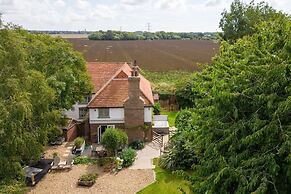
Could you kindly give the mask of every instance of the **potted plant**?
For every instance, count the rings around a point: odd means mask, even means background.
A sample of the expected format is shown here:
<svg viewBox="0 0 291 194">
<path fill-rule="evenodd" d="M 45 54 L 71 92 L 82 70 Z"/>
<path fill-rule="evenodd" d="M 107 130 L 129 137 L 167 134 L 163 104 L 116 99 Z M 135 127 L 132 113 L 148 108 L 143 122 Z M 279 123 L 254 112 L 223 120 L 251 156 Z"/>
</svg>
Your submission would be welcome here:
<svg viewBox="0 0 291 194">
<path fill-rule="evenodd" d="M 74 145 L 73 154 L 80 155 L 81 155 L 85 148 L 85 139 L 81 137 L 77 137 L 74 141 Z"/>
<path fill-rule="evenodd" d="M 81 186 L 91 187 L 95 183 L 98 176 L 98 174 L 96 173 L 92 173 L 90 174 L 86 174 L 81 176 L 78 180 L 78 185 Z"/>
</svg>

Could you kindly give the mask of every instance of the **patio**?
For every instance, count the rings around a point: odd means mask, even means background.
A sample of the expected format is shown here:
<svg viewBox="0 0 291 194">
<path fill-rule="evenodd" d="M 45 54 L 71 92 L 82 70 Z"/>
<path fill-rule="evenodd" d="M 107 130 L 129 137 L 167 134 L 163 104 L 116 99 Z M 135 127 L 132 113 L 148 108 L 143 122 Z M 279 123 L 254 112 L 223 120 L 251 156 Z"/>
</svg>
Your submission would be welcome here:
<svg viewBox="0 0 291 194">
<path fill-rule="evenodd" d="M 159 155 L 159 151 L 148 145 L 142 150 L 138 151 L 138 159 L 131 168 L 126 168 L 117 173 L 118 174 L 105 173 L 102 168 L 92 164 L 90 165 L 74 165 L 70 171 L 53 171 L 49 173 L 34 187 L 27 193 L 31 194 L 46 194 L 65 193 L 75 194 L 79 193 L 83 194 L 90 193 L 115 194 L 113 193 L 124 194 L 128 194 L 135 193 L 142 189 L 153 182 L 155 177 L 152 164 L 151 159 Z M 46 148 L 45 155 L 46 158 L 52 158 L 54 153 L 58 153 L 61 160 L 66 160 L 72 149 L 73 143 L 66 142 L 62 145 L 58 146 L 50 146 Z M 98 173 L 98 177 L 95 184 L 92 187 L 88 188 L 81 187 L 76 184 L 81 175 L 89 173 Z M 91 147 L 87 146 L 82 155 L 91 156 Z M 93 145 L 97 150 L 100 146 Z"/>
</svg>

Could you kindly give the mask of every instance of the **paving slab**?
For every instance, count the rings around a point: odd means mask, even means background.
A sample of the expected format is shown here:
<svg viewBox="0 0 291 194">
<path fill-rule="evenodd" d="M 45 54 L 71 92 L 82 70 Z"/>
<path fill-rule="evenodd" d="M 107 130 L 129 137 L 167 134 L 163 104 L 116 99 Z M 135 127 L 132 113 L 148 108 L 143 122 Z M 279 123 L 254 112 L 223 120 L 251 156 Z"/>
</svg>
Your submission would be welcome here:
<svg viewBox="0 0 291 194">
<path fill-rule="evenodd" d="M 152 159 L 160 156 L 160 151 L 159 147 L 155 145 L 152 143 L 146 143 L 144 148 L 142 150 L 138 150 L 137 153 L 137 158 L 134 163 L 129 169 L 154 169 L 155 165 L 154 167 Z"/>
</svg>

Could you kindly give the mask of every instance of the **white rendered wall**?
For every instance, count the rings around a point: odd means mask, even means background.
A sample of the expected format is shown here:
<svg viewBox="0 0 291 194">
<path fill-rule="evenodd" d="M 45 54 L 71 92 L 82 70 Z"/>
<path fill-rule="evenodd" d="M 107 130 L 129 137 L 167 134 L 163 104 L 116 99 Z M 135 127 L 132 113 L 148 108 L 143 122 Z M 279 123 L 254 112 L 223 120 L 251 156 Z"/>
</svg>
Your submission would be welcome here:
<svg viewBox="0 0 291 194">
<path fill-rule="evenodd" d="M 147 123 L 151 123 L 152 121 L 152 108 L 150 107 L 145 107 L 144 110 L 144 122 Z"/>
<path fill-rule="evenodd" d="M 109 117 L 111 118 L 98 118 L 98 110 L 97 108 L 95 109 L 89 109 L 89 114 L 90 122 L 91 124 L 98 123 L 109 123 L 107 124 L 114 123 L 124 123 L 124 108 L 109 108 Z"/>
<path fill-rule="evenodd" d="M 71 118 L 75 120 L 80 120 L 79 117 L 79 108 L 85 107 L 88 105 L 86 104 L 81 104 L 75 103 L 77 104 L 73 105 L 73 109 L 75 110 L 69 109 L 71 110 L 64 111 L 64 114 L 69 118 Z"/>
</svg>

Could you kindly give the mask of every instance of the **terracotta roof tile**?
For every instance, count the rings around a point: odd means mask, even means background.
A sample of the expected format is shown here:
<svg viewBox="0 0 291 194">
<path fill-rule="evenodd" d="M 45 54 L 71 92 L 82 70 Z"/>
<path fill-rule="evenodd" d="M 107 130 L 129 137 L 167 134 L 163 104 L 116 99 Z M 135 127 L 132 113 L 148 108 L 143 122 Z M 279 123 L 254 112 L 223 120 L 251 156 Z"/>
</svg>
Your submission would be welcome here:
<svg viewBox="0 0 291 194">
<path fill-rule="evenodd" d="M 128 97 L 128 82 L 127 77 L 131 75 L 131 67 L 126 63 L 90 63 L 86 66 L 88 67 L 88 71 L 91 75 L 94 86 L 94 92 L 96 94 L 91 101 L 88 106 L 92 108 L 95 107 L 123 107 L 125 101 Z M 146 106 L 152 106 L 154 102 L 151 87 L 150 82 L 140 75 L 140 89 L 141 93 L 140 96 L 144 102 Z"/>
<path fill-rule="evenodd" d="M 93 93 L 96 93 L 108 82 L 125 63 L 104 63 L 94 62 L 90 62 L 88 63 L 87 64 L 87 70 L 90 75 L 94 86 Z"/>
</svg>

